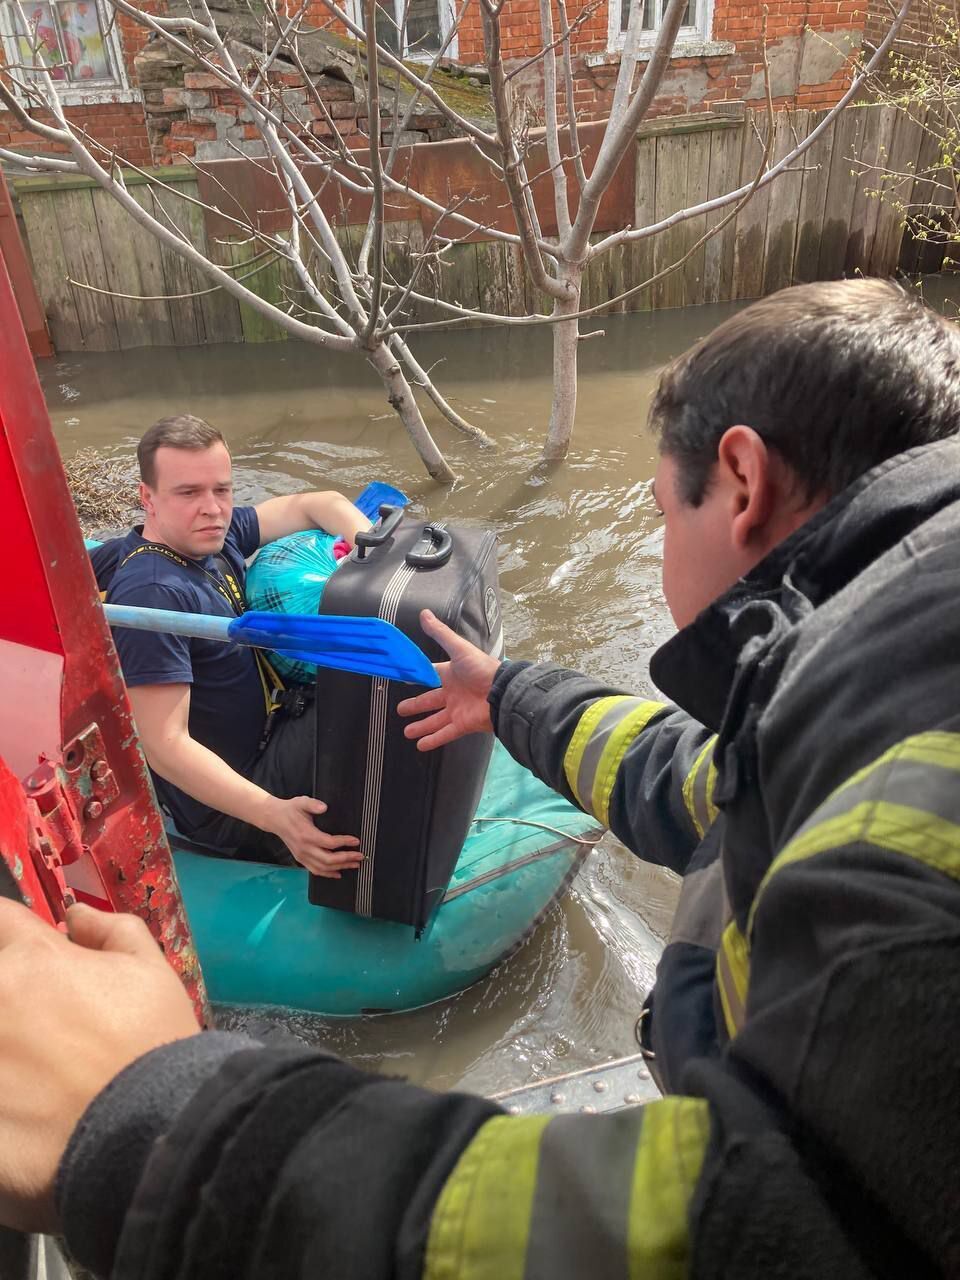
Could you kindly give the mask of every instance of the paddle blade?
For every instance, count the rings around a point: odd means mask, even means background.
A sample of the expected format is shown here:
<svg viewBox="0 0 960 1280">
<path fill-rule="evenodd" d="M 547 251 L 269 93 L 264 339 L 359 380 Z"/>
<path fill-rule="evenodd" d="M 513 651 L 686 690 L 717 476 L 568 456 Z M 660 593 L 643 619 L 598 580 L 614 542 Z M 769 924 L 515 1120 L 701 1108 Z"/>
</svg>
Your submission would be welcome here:
<svg viewBox="0 0 960 1280">
<path fill-rule="evenodd" d="M 262 612 L 249 612 L 231 622 L 229 629 L 230 639 L 235 642 L 271 649 L 298 660 L 321 666 L 435 688 L 440 684 L 432 663 L 413 641 L 392 624 L 378 618 L 323 615 L 286 615 Z"/>
<path fill-rule="evenodd" d="M 381 504 L 388 504 L 397 507 L 405 507 L 410 504 L 410 499 L 400 490 L 384 482 L 371 482 L 362 491 L 353 504 L 371 521 L 376 522 L 379 517 L 379 508 Z"/>
</svg>

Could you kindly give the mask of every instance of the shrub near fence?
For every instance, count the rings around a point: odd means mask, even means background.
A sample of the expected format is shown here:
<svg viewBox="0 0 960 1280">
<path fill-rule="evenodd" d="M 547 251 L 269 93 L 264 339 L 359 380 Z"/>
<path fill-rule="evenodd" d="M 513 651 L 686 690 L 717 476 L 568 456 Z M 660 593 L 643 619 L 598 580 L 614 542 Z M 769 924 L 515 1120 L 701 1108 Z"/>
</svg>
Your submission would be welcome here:
<svg viewBox="0 0 960 1280">
<path fill-rule="evenodd" d="M 612 306 L 613 310 L 648 310 L 762 296 L 786 285 L 853 274 L 892 275 L 899 267 L 937 269 L 927 250 L 904 239 L 901 204 L 921 200 L 930 184 L 916 177 L 930 144 L 919 123 L 891 106 L 849 108 L 792 170 L 759 191 L 729 224 L 656 285 Z M 16 183 L 40 296 L 59 352 L 280 339 L 284 334 L 211 283 L 205 275 L 133 222 L 109 195 L 82 178 L 26 179 Z M 604 208 L 598 236 L 628 223 L 639 228 L 752 180 L 762 158 L 768 121 L 762 113 L 741 119 L 691 116 L 644 125 Z M 127 178 L 132 193 L 170 218 L 202 253 L 231 268 L 260 295 L 284 305 L 299 291 L 287 264 L 252 241 L 232 241 L 217 216 L 193 202 L 215 190 L 242 204 L 258 200 L 249 160 L 217 161 L 215 183 L 193 169 L 164 169 L 157 175 L 167 186 L 158 188 L 136 173 Z M 476 309 L 519 315 L 544 308 L 523 273 L 518 250 L 495 240 L 451 245 L 435 283 L 441 297 Z M 603 305 L 688 254 L 706 230 L 720 222 L 726 210 L 687 220 L 663 233 L 615 250 L 592 264 L 584 279 L 583 307 Z M 424 244 L 424 227 L 407 208 L 386 229 L 387 270 L 405 282 L 412 255 Z M 776 114 L 771 155 L 776 161 L 819 124 L 826 112 L 785 111 Z M 458 141 L 416 147 L 419 173 L 438 167 L 437 187 L 449 165 L 479 164 Z M 904 177 L 890 185 L 891 200 L 875 197 L 878 165 Z M 338 227 L 341 237 L 359 242 L 359 225 Z M 420 302 L 415 318 L 439 318 L 435 309 Z M 247 213 L 262 224 L 267 201 Z"/>
</svg>

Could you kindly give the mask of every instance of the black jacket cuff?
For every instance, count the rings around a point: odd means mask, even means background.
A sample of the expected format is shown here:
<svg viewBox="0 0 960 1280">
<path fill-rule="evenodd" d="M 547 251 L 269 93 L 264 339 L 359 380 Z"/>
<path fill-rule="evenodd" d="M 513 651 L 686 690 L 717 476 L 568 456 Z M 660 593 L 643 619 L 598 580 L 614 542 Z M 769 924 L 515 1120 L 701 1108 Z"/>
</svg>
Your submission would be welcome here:
<svg viewBox="0 0 960 1280">
<path fill-rule="evenodd" d="M 69 1250 L 82 1265 L 100 1275 L 109 1275 L 122 1225 L 154 1143 L 169 1130 L 190 1099 L 233 1053 L 258 1046 L 243 1035 L 211 1031 L 173 1042 L 147 1053 L 123 1070 L 92 1101 L 78 1123 L 60 1163 L 55 1190 L 57 1211 Z"/>
</svg>

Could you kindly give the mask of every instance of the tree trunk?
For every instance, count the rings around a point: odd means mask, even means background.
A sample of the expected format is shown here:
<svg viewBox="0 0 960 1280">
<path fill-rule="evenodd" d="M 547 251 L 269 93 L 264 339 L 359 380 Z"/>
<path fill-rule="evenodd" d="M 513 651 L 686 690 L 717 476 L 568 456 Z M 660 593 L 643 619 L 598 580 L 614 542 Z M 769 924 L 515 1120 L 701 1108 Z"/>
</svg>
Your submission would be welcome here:
<svg viewBox="0 0 960 1280">
<path fill-rule="evenodd" d="M 477 442 L 482 448 L 497 449 L 496 441 L 480 428 L 469 422 L 456 412 L 437 389 L 430 376 L 420 365 L 409 348 L 397 334 L 390 339 L 392 345 L 406 365 L 416 384 L 422 386 L 425 392 L 446 420 L 457 429 Z"/>
<path fill-rule="evenodd" d="M 543 455 L 546 461 L 559 461 L 566 457 L 575 420 L 577 399 L 577 367 L 579 336 L 579 321 L 575 319 L 553 324 L 553 390 L 550 419 Z M 568 280 L 575 290 L 574 296 L 554 302 L 554 317 L 576 313 L 580 308 L 582 272 L 568 274 Z"/>
<path fill-rule="evenodd" d="M 430 476 L 441 483 L 453 483 L 457 477 L 446 461 L 424 422 L 410 386 L 403 373 L 395 355 L 380 341 L 365 353 L 367 360 L 381 377 L 389 402 L 399 416 Z"/>
</svg>

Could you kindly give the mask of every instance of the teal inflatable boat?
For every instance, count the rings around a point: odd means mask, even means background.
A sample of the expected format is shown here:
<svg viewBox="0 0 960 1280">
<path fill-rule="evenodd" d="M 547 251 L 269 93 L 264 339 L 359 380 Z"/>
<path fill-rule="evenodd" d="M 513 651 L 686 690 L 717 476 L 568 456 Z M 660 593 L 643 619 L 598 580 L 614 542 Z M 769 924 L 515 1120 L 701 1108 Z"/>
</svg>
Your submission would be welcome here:
<svg viewBox="0 0 960 1280">
<path fill-rule="evenodd" d="M 405 1010 L 439 1000 L 475 983 L 521 944 L 568 886 L 598 833 L 594 820 L 563 800 L 496 746 L 479 808 L 444 899 L 418 940 L 412 927 L 357 916 L 308 903 L 306 871 L 212 858 L 174 846 L 177 872 L 211 1001 L 225 1006 L 280 1006 L 335 1016 Z"/>
</svg>

